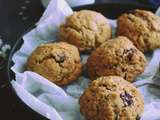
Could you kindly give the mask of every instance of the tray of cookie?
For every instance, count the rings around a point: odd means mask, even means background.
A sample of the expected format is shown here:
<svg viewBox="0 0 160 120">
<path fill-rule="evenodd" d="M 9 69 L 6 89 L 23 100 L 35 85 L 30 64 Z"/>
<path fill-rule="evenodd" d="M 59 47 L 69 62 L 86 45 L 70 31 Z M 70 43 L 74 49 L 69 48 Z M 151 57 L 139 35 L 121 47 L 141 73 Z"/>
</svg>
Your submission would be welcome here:
<svg viewBox="0 0 160 120">
<path fill-rule="evenodd" d="M 52 0 L 41 18 L 34 28 L 22 36 L 23 42 L 18 41 L 15 47 L 12 51 L 9 62 L 9 70 L 10 68 L 9 77 L 12 72 L 11 84 L 18 97 L 29 107 L 46 118 L 54 120 L 76 120 L 77 118 L 80 120 L 132 120 L 155 120 L 160 118 L 159 114 L 160 108 L 159 104 L 160 102 L 159 93 L 160 85 L 158 81 L 159 79 L 160 47 L 160 17 L 154 14 L 155 10 L 149 8 L 145 10 L 135 6 L 133 9 L 121 10 L 121 14 L 117 15 L 117 19 L 110 19 L 111 17 L 104 16 L 101 12 L 85 8 L 74 12 L 73 11 L 64 0 Z M 147 114 L 151 112 L 154 114 Z"/>
</svg>

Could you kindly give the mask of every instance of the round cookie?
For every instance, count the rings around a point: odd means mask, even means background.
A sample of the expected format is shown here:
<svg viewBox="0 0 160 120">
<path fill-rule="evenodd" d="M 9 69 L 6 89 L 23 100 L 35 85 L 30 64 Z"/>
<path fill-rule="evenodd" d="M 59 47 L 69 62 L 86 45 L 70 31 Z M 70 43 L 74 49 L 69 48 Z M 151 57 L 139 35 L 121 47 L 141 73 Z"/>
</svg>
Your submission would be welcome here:
<svg viewBox="0 0 160 120">
<path fill-rule="evenodd" d="M 80 104 L 80 109 L 81 113 L 85 116 L 87 120 L 139 120 L 142 112 L 143 112 L 144 108 L 144 101 L 142 96 L 134 85 L 128 82 L 121 77 L 115 76 L 110 76 L 106 77 L 101 77 L 96 80 L 93 81 L 85 91 L 80 98 L 79 102 Z"/>
<path fill-rule="evenodd" d="M 66 85 L 75 80 L 80 76 L 82 69 L 82 65 L 80 61 L 80 58 L 78 50 L 75 46 L 69 44 L 64 42 L 61 42 L 57 43 L 50 43 L 42 45 L 36 48 L 28 59 L 27 64 L 27 69 L 31 71 L 35 72 L 41 75 L 49 80 L 54 83 L 58 85 Z"/>
<path fill-rule="evenodd" d="M 117 35 L 124 36 L 128 37 L 134 44 L 137 48 L 143 52 L 151 51 L 157 48 L 160 48 L 160 17 L 159 17 L 148 11 L 142 10 L 135 10 L 129 13 L 125 13 L 121 15 L 118 19 L 117 24 L 118 24 L 117 29 Z"/>
<path fill-rule="evenodd" d="M 136 78 L 136 76 L 140 74 L 144 71 L 146 63 L 146 59 L 143 53 L 136 48 L 128 38 L 122 36 L 115 38 L 116 39 L 109 40 L 104 43 L 94 51 L 92 53 L 90 56 L 87 61 L 87 65 L 88 73 L 89 77 L 93 80 L 97 78 L 98 77 L 102 76 L 115 75 L 120 76 L 127 80 L 131 82 Z"/>
<path fill-rule="evenodd" d="M 97 12 L 88 10 L 80 10 L 82 11 L 74 12 L 71 16 L 67 17 L 65 24 L 61 25 L 59 34 L 60 40 L 65 41 L 78 47 L 79 51 L 82 52 L 89 52 L 97 47 L 104 42 L 110 38 L 111 38 L 111 27 L 108 22 L 106 18 L 101 14 Z"/>
</svg>

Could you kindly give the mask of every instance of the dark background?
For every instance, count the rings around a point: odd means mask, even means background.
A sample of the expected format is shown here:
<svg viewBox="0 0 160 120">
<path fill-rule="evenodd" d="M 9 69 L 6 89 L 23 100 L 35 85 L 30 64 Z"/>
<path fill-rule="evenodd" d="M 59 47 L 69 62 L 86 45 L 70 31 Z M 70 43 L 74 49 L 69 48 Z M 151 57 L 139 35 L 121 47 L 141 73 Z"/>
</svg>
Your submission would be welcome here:
<svg viewBox="0 0 160 120">
<path fill-rule="evenodd" d="M 4 42 L 13 46 L 15 42 L 28 28 L 36 23 L 42 14 L 44 10 L 39 0 L 0 0 L 0 38 L 2 38 Z M 36 113 L 35 115 L 31 115 L 32 111 L 25 109 L 25 108 L 21 101 L 17 100 L 17 99 L 13 91 L 11 91 L 9 82 L 7 80 L 7 76 L 6 65 L 7 59 L 4 59 L 0 58 L 0 66 L 2 62 L 4 67 L 4 68 L 0 70 L 0 120 L 39 120 L 40 118 Z M 102 3 L 113 2 L 119 2 L 123 3 L 130 2 L 134 4 L 143 4 L 144 2 L 145 1 L 145 4 L 148 4 L 152 6 L 155 4 L 151 3 L 150 3 L 145 0 L 143 1 L 143 0 L 138 1 L 134 0 L 96 0 L 96 4 Z M 45 119 L 43 118 L 41 118 L 41 119 Z"/>
</svg>

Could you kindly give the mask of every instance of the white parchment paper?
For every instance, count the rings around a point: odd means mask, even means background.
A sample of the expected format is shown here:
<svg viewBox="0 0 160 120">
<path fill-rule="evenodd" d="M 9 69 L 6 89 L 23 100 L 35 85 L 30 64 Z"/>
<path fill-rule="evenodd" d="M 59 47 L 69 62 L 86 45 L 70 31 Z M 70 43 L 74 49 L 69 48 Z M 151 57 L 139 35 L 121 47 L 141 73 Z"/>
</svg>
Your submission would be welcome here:
<svg viewBox="0 0 160 120">
<path fill-rule="evenodd" d="M 37 24 L 36 28 L 32 30 L 24 36 L 23 35 L 24 42 L 20 49 L 14 54 L 13 58 L 14 66 L 11 68 L 14 72 L 16 77 L 11 83 L 15 90 L 18 96 L 30 107 L 37 112 L 51 120 L 78 120 L 85 120 L 85 118 L 80 114 L 78 100 L 79 96 L 81 95 L 88 85 L 90 81 L 85 75 L 82 76 L 77 80 L 73 83 L 63 88 L 61 88 L 54 84 L 50 82 L 46 79 L 36 73 L 28 71 L 25 71 L 25 67 L 26 63 L 28 57 L 36 47 L 43 43 L 54 42 L 57 38 L 59 25 L 65 21 L 65 17 L 72 14 L 73 12 L 66 2 L 63 0 L 52 0 L 41 18 Z M 160 119 L 160 80 L 158 68 L 160 61 L 160 48 L 151 53 L 146 55 L 148 59 L 149 63 L 143 75 L 139 76 L 134 84 L 136 85 L 144 96 L 145 102 L 145 110 L 142 116 L 141 120 L 156 120 Z M 113 35 L 115 30 L 116 24 L 116 20 L 108 20 L 112 26 L 113 30 Z M 84 63 L 88 56 L 82 56 Z"/>
</svg>

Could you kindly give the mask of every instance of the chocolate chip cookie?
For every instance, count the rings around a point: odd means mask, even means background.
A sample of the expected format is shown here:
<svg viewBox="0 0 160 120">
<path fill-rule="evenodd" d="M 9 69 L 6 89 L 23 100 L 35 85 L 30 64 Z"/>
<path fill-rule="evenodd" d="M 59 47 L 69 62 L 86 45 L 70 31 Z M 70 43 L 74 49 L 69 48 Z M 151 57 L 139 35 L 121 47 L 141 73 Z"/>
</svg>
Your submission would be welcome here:
<svg viewBox="0 0 160 120">
<path fill-rule="evenodd" d="M 58 85 L 66 85 L 75 80 L 80 76 L 82 69 L 82 65 L 80 61 L 80 58 L 78 50 L 75 46 L 69 44 L 64 42 L 61 42 L 57 43 L 50 43 L 42 45 L 36 48 L 28 59 L 27 64 L 27 69 L 31 71 L 35 72 L 41 75 L 49 80 L 54 83 Z"/>
<path fill-rule="evenodd" d="M 85 91 L 80 98 L 79 102 L 80 104 L 80 109 L 81 113 L 85 116 L 87 120 L 139 120 L 142 112 L 143 112 L 144 108 L 144 101 L 142 96 L 134 85 L 125 80 L 121 77 L 115 76 L 110 76 L 106 77 L 101 77 L 96 80 L 93 81 Z"/>
<path fill-rule="evenodd" d="M 128 37 L 134 44 L 137 48 L 143 52 L 151 51 L 157 48 L 160 48 L 160 17 L 159 17 L 148 11 L 142 10 L 133 10 L 135 11 L 130 11 L 132 12 L 122 14 L 118 19 L 117 24 L 118 24 L 117 31 L 117 35 L 120 35 Z"/>
<path fill-rule="evenodd" d="M 143 53 L 136 48 L 128 38 L 122 36 L 115 38 L 116 39 L 109 40 L 104 43 L 94 51 L 92 53 L 88 59 L 87 61 L 87 65 L 88 73 L 89 77 L 93 80 L 97 78 L 98 77 L 102 76 L 115 75 L 120 76 L 127 80 L 131 82 L 135 79 L 137 75 L 141 74 L 144 70 L 146 65 L 146 59 Z"/>
<path fill-rule="evenodd" d="M 111 28 L 106 18 L 101 14 L 97 12 L 89 10 L 80 10 L 82 11 L 74 12 L 71 16 L 67 17 L 65 24 L 64 24 L 60 26 L 59 39 L 63 41 L 65 41 L 78 47 L 79 51 L 82 52 L 89 52 L 91 51 L 110 38 L 111 38 Z"/>
</svg>

